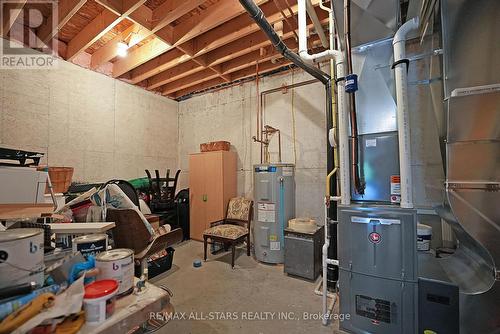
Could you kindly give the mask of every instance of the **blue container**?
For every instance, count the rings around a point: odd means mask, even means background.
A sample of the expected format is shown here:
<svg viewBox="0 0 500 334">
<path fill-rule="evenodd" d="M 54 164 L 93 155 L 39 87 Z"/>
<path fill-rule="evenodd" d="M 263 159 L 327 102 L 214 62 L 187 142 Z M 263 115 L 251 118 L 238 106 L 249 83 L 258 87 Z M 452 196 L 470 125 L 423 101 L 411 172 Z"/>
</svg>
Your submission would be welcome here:
<svg viewBox="0 0 500 334">
<path fill-rule="evenodd" d="M 345 92 L 348 93 L 353 93 L 358 90 L 358 84 L 357 75 L 355 74 L 350 74 L 345 77 Z"/>
</svg>

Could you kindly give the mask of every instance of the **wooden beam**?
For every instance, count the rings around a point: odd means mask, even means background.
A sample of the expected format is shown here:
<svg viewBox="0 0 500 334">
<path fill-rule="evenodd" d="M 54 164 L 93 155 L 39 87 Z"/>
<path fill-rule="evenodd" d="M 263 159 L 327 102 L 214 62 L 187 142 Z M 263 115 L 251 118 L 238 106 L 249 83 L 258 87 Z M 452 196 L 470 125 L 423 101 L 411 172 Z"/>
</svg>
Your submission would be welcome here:
<svg viewBox="0 0 500 334">
<path fill-rule="evenodd" d="M 171 45 L 164 43 L 161 39 L 155 38 L 149 41 L 144 45 L 136 49 L 131 52 L 129 52 L 127 56 L 115 62 L 113 68 L 113 72 L 112 76 L 116 78 L 136 67 L 143 64 L 147 61 L 153 58 L 162 54 L 171 48 Z"/>
<path fill-rule="evenodd" d="M 154 27 L 153 30 L 157 31 L 163 28 L 179 18 L 184 15 L 190 12 L 206 1 L 207 0 L 168 0 L 161 5 L 153 11 L 152 19 Z"/>
<path fill-rule="evenodd" d="M 193 61 L 188 61 L 172 68 L 148 79 L 147 82 L 147 89 L 151 90 L 159 87 L 168 83 L 198 72 L 204 69 L 204 67 Z"/>
<path fill-rule="evenodd" d="M 173 98 L 178 98 L 188 94 L 206 89 L 214 87 L 218 85 L 226 83 L 223 79 L 219 78 L 215 78 L 208 81 L 200 83 L 194 86 L 180 90 L 172 94 L 167 95 Z"/>
<path fill-rule="evenodd" d="M 84 28 L 68 43 L 67 56 L 67 60 L 71 61 L 76 56 L 81 52 L 85 50 L 98 40 L 123 19 L 107 9 L 105 9 Z"/>
<path fill-rule="evenodd" d="M 288 65 L 292 63 L 288 60 L 284 58 L 277 62 L 267 61 L 259 64 L 258 68 L 259 72 L 259 75 L 279 68 Z M 231 74 L 231 81 L 239 80 L 242 79 L 253 76 L 257 74 L 257 66 L 252 66 L 235 72 Z"/>
<path fill-rule="evenodd" d="M 141 41 L 145 38 L 151 35 L 151 31 L 147 29 L 136 23 L 133 24 L 133 25 L 126 29 L 104 45 L 98 49 L 92 54 L 90 67 L 94 69 L 116 57 L 117 45 L 121 42 L 129 38 L 128 44 L 130 48 L 135 45 Z"/>
<path fill-rule="evenodd" d="M 247 13 L 245 13 L 234 18 L 224 24 L 217 27 L 194 39 L 195 48 L 194 55 L 197 56 L 223 46 L 231 42 L 260 30 L 259 26 L 251 19 Z M 281 14 L 273 2 L 269 2 L 262 5 L 261 8 L 268 22 L 272 24 L 283 19 Z M 292 6 L 292 11 L 297 12 L 298 6 L 296 5 Z M 284 0 L 276 0 L 279 2 L 284 2 Z"/>
<path fill-rule="evenodd" d="M 221 84 L 225 83 L 222 79 L 218 78 L 214 78 L 197 84 L 187 88 L 181 89 L 173 93 L 168 94 L 169 97 L 174 98 L 178 98 L 184 96 L 188 94 L 207 89 L 214 87 Z M 262 74 L 290 64 L 290 61 L 282 61 L 282 62 L 274 64 L 270 62 L 259 64 L 259 74 Z M 256 75 L 256 69 L 254 66 L 253 68 L 236 72 L 231 76 L 232 81 L 243 79 L 250 76 Z"/>
<path fill-rule="evenodd" d="M 153 13 L 148 7 L 144 5 L 139 7 L 136 11 L 132 12 L 128 17 L 129 19 L 138 24 L 139 24 L 149 30 L 153 29 L 152 17 Z"/>
<path fill-rule="evenodd" d="M 248 35 L 260 31 L 260 29 L 245 13 L 227 22 L 227 23 L 217 27 L 195 38 L 177 46 L 185 51 L 191 48 L 190 55 L 204 62 L 205 58 L 199 56 L 218 48 L 223 48 L 230 42 L 240 39 L 246 39 Z M 134 84 L 140 82 L 187 60 L 191 58 L 181 55 L 182 58 L 176 61 L 169 57 L 165 57 L 167 63 L 163 64 L 156 59 L 152 60 L 159 71 L 152 71 L 152 65 L 147 63 L 133 70 L 129 77 Z M 262 5 L 265 14 L 268 14 L 270 22 L 274 22 L 281 19 L 281 15 L 274 5 L 270 7 L 267 3 Z M 318 11 L 323 13 L 317 14 L 321 17 L 325 16 L 324 11 Z M 318 4 L 319 0 L 312 0 L 314 4 Z M 286 32 L 291 29 L 285 29 Z M 296 6 L 292 6 L 296 10 Z"/>
<path fill-rule="evenodd" d="M 150 30 L 152 29 L 152 17 L 153 13 L 148 7 L 144 5 L 145 0 L 94 0 L 97 2 L 108 10 L 123 18 L 127 17 L 134 22 Z"/>
<path fill-rule="evenodd" d="M 137 10 L 142 6 L 143 6 L 146 0 L 94 0 L 100 4 L 107 9 L 112 12 L 119 16 L 127 17 Z"/>
<path fill-rule="evenodd" d="M 39 39 L 46 43 L 51 39 L 55 37 L 60 29 L 64 27 L 67 23 L 78 11 L 88 0 L 68 0 L 66 1 L 59 1 L 57 7 L 57 17 L 58 21 L 56 26 L 54 26 L 54 19 L 53 17 L 54 13 L 51 13 L 45 22 L 37 30 L 37 34 Z"/>
<path fill-rule="evenodd" d="M 205 59 L 208 66 L 211 66 L 222 63 L 246 53 L 253 51 L 265 46 L 270 45 L 270 43 L 266 35 L 260 30 L 245 37 L 230 43 L 222 47 L 201 56 Z M 324 22 L 328 21 L 328 14 L 323 11 L 317 11 L 320 21 L 324 23 Z M 294 35 L 294 31 L 292 31 L 285 25 L 284 30 L 283 38 L 289 38 Z M 312 22 L 307 27 L 313 27 Z"/>
<path fill-rule="evenodd" d="M 210 69 L 205 69 L 200 72 L 185 77 L 179 80 L 167 84 L 162 87 L 162 95 L 166 95 L 183 89 L 211 79 L 219 77 L 219 75 Z"/>
<path fill-rule="evenodd" d="M 198 15 L 194 15 L 188 19 L 184 21 L 174 28 L 174 32 L 173 41 L 174 45 L 178 45 L 204 33 L 213 28 L 224 23 L 245 12 L 244 9 L 238 1 L 230 0 L 222 0 L 209 7 Z M 156 33 L 161 39 L 165 32 L 163 28 Z M 255 2 L 259 4 L 263 3 L 267 0 L 259 0 Z"/>
<path fill-rule="evenodd" d="M 2 28 L 1 35 L 7 37 L 8 34 L 14 23 L 22 12 L 27 0 L 19 0 L 15 2 L 10 2 L 6 3 L 0 2 L 0 6 L 2 6 L 1 10 L 2 14 L 2 20 L 3 20 L 1 28 Z"/>
<path fill-rule="evenodd" d="M 190 57 L 181 51 L 177 49 L 172 49 L 158 57 L 153 59 L 131 71 L 129 77 L 128 77 L 131 82 L 135 84 L 140 82 L 159 73 L 190 60 Z"/>
</svg>

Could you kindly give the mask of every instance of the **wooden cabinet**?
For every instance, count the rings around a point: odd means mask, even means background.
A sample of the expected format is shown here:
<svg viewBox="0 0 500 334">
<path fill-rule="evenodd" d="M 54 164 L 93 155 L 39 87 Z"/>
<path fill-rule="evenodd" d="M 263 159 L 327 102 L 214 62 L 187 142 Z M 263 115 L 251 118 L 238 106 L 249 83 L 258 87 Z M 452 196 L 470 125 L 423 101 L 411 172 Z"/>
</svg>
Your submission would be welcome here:
<svg viewBox="0 0 500 334">
<path fill-rule="evenodd" d="M 197 240 L 203 240 L 203 231 L 210 227 L 210 223 L 224 219 L 229 199 L 236 196 L 237 190 L 236 170 L 237 166 L 236 161 L 236 156 L 235 152 L 220 151 L 215 152 L 211 152 L 191 154 L 189 162 L 190 215 L 190 238 Z"/>
</svg>

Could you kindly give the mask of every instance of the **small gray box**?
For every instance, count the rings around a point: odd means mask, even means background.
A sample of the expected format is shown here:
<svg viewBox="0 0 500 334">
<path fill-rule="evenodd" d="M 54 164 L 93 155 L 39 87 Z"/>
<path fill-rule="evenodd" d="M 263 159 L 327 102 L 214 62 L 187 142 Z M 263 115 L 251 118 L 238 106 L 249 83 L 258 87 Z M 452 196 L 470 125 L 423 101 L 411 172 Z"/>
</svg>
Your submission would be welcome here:
<svg viewBox="0 0 500 334">
<path fill-rule="evenodd" d="M 320 227 L 313 233 L 307 233 L 299 232 L 289 229 L 285 229 L 285 256 L 284 271 L 288 274 L 305 278 L 311 280 L 315 280 L 321 272 L 322 238 L 324 231 L 324 227 Z"/>
</svg>

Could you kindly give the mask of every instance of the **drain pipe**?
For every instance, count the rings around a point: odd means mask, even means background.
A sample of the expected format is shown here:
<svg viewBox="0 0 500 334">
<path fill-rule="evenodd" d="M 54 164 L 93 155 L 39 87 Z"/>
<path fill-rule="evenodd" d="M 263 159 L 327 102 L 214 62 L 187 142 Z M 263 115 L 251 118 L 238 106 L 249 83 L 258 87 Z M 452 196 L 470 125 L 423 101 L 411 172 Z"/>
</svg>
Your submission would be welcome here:
<svg viewBox="0 0 500 334">
<path fill-rule="evenodd" d="M 400 176 L 401 196 L 401 208 L 413 208 L 412 180 L 411 167 L 411 157 L 410 134 L 408 107 L 407 76 L 409 61 L 406 57 L 405 43 L 407 34 L 411 31 L 418 28 L 419 22 L 418 17 L 403 24 L 398 30 L 394 36 L 393 41 L 394 63 L 392 67 L 395 71 L 395 76 L 397 107 L 398 139 L 399 143 Z"/>
</svg>

